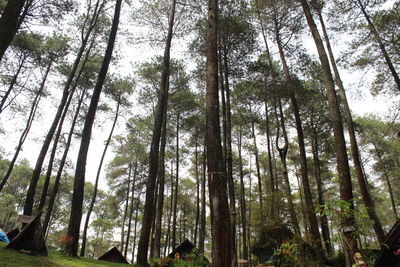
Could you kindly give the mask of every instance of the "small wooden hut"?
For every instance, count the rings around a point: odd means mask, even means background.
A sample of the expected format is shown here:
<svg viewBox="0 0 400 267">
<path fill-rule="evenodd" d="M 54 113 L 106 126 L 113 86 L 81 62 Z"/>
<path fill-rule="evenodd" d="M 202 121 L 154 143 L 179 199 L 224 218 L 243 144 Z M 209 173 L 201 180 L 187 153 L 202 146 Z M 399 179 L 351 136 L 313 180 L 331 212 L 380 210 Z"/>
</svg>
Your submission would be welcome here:
<svg viewBox="0 0 400 267">
<path fill-rule="evenodd" d="M 193 243 L 192 243 L 187 239 L 185 239 L 182 243 L 177 246 L 168 256 L 170 258 L 175 258 L 179 257 L 179 258 L 183 259 L 191 253 L 195 247 Z"/>
<path fill-rule="evenodd" d="M 39 212 L 22 230 L 5 248 L 10 249 L 23 250 L 33 254 L 37 254 L 47 256 L 47 250 L 44 237 L 42 226 L 40 220 L 41 212 Z"/>
<path fill-rule="evenodd" d="M 129 263 L 127 260 L 118 249 L 115 246 L 98 258 L 98 260 L 108 261 L 111 262 L 129 264 Z"/>
<path fill-rule="evenodd" d="M 385 238 L 384 244 L 381 245 L 381 250 L 375 262 L 374 267 L 396 267 L 400 266 L 400 220 L 397 221 L 392 228 Z"/>
</svg>

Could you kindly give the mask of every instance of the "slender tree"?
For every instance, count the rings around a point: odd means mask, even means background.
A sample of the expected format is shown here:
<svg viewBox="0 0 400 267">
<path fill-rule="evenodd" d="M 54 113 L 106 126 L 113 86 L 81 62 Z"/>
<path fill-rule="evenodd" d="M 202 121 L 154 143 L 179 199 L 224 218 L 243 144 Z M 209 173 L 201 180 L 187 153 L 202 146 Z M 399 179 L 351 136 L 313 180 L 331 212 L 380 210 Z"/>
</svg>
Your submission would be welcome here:
<svg viewBox="0 0 400 267">
<path fill-rule="evenodd" d="M 169 20 L 168 31 L 165 45 L 161 78 L 158 98 L 158 102 L 156 110 L 149 160 L 149 172 L 146 187 L 146 193 L 144 211 L 141 230 L 138 247 L 137 258 L 137 262 L 139 266 L 147 266 L 147 256 L 149 244 L 151 227 L 154 214 L 154 194 L 158 170 L 159 152 L 159 147 L 163 122 L 163 114 L 164 108 L 167 103 L 168 91 L 168 82 L 170 70 L 170 54 L 175 14 L 176 1 L 172 0 L 171 5 L 171 11 Z"/>
<path fill-rule="evenodd" d="M 212 264 L 214 267 L 227 266 L 231 266 L 232 262 L 231 247 L 231 230 L 229 209 L 227 195 L 227 186 L 226 176 L 222 164 L 222 154 L 220 128 L 219 124 L 218 81 L 218 51 L 217 44 L 218 22 L 218 0 L 208 0 L 207 36 L 206 40 L 207 48 L 206 79 L 206 127 L 207 149 L 207 162 L 210 202 L 212 235 L 212 256 L 213 260 Z"/>
<path fill-rule="evenodd" d="M 92 128 L 100 96 L 106 76 L 111 59 L 117 33 L 121 8 L 122 0 L 117 0 L 116 2 L 114 16 L 107 46 L 102 65 L 98 77 L 93 93 L 83 129 L 81 143 L 77 160 L 73 191 L 71 210 L 71 215 L 69 221 L 67 236 L 72 240 L 66 244 L 65 252 L 72 257 L 77 255 L 79 239 L 79 233 L 82 214 L 82 209 L 85 175 L 87 156 L 89 147 Z"/>
</svg>

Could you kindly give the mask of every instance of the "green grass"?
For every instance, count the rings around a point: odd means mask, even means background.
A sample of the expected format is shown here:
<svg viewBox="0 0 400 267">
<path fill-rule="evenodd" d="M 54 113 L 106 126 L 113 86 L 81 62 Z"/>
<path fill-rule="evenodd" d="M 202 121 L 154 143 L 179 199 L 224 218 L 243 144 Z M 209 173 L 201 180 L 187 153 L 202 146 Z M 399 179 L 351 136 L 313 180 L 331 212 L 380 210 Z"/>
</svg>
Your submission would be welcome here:
<svg viewBox="0 0 400 267">
<path fill-rule="evenodd" d="M 100 261 L 87 258 L 76 258 L 68 257 L 58 253 L 50 251 L 48 257 L 38 256 L 34 256 L 23 254 L 18 251 L 10 249 L 4 249 L 5 244 L 0 242 L 0 266 L 3 267 L 117 267 L 128 266 L 125 264 L 118 264 L 104 261 Z"/>
</svg>

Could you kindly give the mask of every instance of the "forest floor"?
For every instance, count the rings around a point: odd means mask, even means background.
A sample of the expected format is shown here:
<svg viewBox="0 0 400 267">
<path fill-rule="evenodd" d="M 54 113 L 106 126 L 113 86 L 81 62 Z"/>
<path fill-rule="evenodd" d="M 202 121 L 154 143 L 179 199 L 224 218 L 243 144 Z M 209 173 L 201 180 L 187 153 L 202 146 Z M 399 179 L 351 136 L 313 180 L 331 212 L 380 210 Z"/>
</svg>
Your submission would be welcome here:
<svg viewBox="0 0 400 267">
<path fill-rule="evenodd" d="M 59 253 L 50 251 L 48 257 L 40 256 L 33 256 L 21 253 L 18 251 L 10 249 L 4 249 L 5 243 L 0 242 L 0 266 L 3 267 L 117 267 L 128 266 L 125 264 L 119 264 L 103 261 L 96 260 L 87 258 L 82 258 L 78 257 L 76 258 L 68 257 Z"/>
</svg>

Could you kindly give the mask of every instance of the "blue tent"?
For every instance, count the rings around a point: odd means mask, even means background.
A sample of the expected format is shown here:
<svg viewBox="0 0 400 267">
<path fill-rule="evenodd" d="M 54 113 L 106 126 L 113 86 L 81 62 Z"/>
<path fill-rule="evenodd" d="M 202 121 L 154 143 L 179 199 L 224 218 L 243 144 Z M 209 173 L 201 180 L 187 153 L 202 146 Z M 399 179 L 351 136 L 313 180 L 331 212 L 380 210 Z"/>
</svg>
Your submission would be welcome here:
<svg viewBox="0 0 400 267">
<path fill-rule="evenodd" d="M 8 243 L 10 242 L 7 236 L 0 227 L 0 241 L 7 243 Z"/>
</svg>

